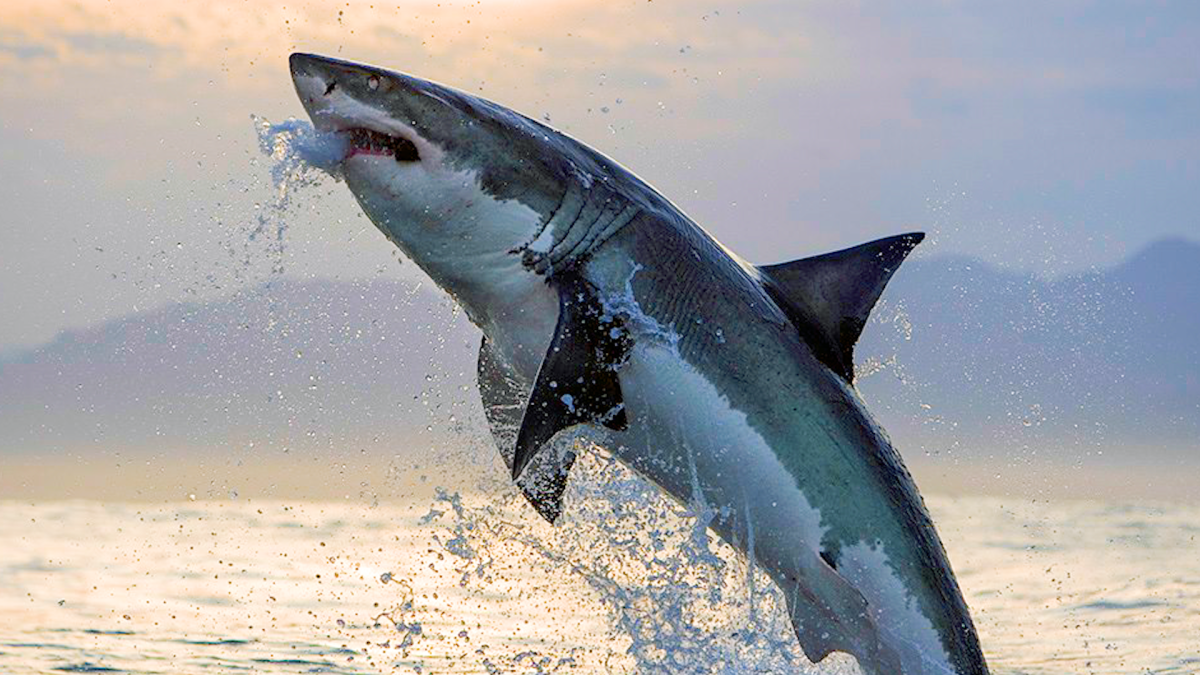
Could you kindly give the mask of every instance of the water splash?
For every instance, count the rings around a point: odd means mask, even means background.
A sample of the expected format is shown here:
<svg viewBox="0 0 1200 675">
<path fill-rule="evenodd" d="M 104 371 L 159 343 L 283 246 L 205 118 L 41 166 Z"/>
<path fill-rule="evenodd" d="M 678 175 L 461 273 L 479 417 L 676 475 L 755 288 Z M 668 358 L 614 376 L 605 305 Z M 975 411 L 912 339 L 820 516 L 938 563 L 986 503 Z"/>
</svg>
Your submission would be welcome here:
<svg viewBox="0 0 1200 675">
<path fill-rule="evenodd" d="M 256 204 L 256 223 L 248 237 L 252 243 L 265 235 L 274 237 L 269 246 L 275 261 L 271 272 L 275 275 L 283 275 L 286 249 L 287 216 L 292 206 L 292 197 L 297 189 L 318 184 L 326 174 L 340 179 L 340 166 L 348 148 L 348 140 L 341 134 L 317 131 L 310 122 L 291 118 L 279 123 L 271 123 L 267 119 L 252 115 L 259 141 L 260 152 L 272 160 L 270 171 L 275 194 L 273 202 L 267 209 Z"/>
<path fill-rule="evenodd" d="M 310 122 L 293 118 L 277 123 L 271 123 L 264 118 L 252 116 L 256 125 L 261 151 L 276 161 L 272 169 L 272 176 L 276 187 L 285 188 L 290 184 L 308 180 L 317 170 L 339 178 L 341 165 L 349 148 L 349 142 L 343 133 L 318 131 Z"/>
<path fill-rule="evenodd" d="M 476 504 L 440 489 L 428 514 L 419 522 L 438 531 L 432 539 L 457 562 L 461 589 L 492 596 L 507 584 L 503 571 L 515 556 L 539 568 L 549 582 L 565 585 L 564 574 L 583 581 L 608 610 L 607 623 L 617 649 L 637 673 L 746 673 L 751 672 L 858 673 L 851 658 L 835 654 L 819 667 L 809 664 L 800 651 L 785 612 L 783 597 L 762 570 L 756 569 L 734 550 L 715 539 L 706 528 L 715 514 L 704 504 L 681 505 L 665 498 L 662 493 L 597 448 L 580 447 L 566 496 L 567 507 L 557 526 L 529 525 L 529 507 L 515 490 Z M 485 669 L 500 671 L 567 656 L 525 650 L 515 655 L 486 654 Z M 440 623 L 454 624 L 443 614 Z"/>
</svg>

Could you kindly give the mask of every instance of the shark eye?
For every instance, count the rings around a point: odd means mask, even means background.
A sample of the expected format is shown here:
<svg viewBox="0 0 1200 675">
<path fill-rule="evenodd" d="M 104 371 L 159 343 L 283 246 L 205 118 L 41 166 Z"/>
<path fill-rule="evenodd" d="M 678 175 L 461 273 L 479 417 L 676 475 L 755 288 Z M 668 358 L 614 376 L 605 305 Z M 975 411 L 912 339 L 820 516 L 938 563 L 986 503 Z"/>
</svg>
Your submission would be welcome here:
<svg viewBox="0 0 1200 675">
<path fill-rule="evenodd" d="M 372 91 L 378 89 L 380 81 L 378 76 L 373 75 L 369 77 L 367 84 Z"/>
</svg>

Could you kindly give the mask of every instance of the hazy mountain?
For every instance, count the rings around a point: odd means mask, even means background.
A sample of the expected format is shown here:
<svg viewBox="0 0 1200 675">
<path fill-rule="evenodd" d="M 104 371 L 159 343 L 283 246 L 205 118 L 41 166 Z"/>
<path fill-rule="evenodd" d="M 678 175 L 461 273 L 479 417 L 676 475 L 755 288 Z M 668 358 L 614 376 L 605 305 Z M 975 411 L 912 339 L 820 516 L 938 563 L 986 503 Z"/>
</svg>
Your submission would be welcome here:
<svg viewBox="0 0 1200 675">
<path fill-rule="evenodd" d="M 147 449 L 159 451 L 235 448 L 417 446 L 449 433 L 466 418 L 478 420 L 473 381 L 477 335 L 434 288 L 384 280 L 358 283 L 278 280 L 217 302 L 179 305 L 63 335 L 41 347 L 0 361 L 0 452 Z M 907 262 L 895 278 L 858 348 L 861 390 L 906 455 L 950 452 L 959 457 L 1095 457 L 1144 459 L 1144 453 L 1180 458 L 1200 452 L 1200 247 L 1182 240 L 1158 243 L 1111 270 L 1052 281 L 1011 273 L 965 258 L 932 258 Z"/>
<path fill-rule="evenodd" d="M 896 275 L 858 350 L 864 375 L 885 361 L 880 371 L 862 378 L 859 385 L 894 436 L 932 451 L 953 449 L 968 456 L 999 453 L 1048 453 L 1079 457 L 1106 452 L 1111 460 L 1144 459 L 1133 453 L 1151 452 L 1200 459 L 1200 245 L 1182 240 L 1159 241 L 1114 269 L 1050 281 L 1003 271 L 967 258 L 935 258 L 911 261 Z"/>
<path fill-rule="evenodd" d="M 280 279 L 213 303 L 180 305 L 133 315 L 83 331 L 63 333 L 47 345 L 0 363 L 0 452 L 136 448 L 153 450 L 312 447 L 360 445 L 381 442 L 421 442 L 432 433 L 445 435 L 473 399 L 463 388 L 473 380 L 476 339 L 445 296 L 425 286 L 386 280 L 361 283 Z"/>
</svg>

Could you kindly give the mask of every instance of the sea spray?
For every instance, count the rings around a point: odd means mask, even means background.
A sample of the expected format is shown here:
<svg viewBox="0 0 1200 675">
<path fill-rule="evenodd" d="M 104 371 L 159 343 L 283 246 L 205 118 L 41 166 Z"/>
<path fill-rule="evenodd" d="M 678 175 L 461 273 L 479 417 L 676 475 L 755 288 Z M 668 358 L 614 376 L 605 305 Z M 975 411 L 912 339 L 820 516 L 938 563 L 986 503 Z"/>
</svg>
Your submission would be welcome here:
<svg viewBox="0 0 1200 675">
<path fill-rule="evenodd" d="M 309 122 L 292 118 L 279 123 L 272 123 L 264 118 L 252 116 L 259 142 L 260 151 L 272 160 L 270 172 L 275 195 L 273 203 L 265 208 L 257 205 L 256 224 L 248 235 L 251 242 L 265 235 L 274 235 L 271 247 L 275 262 L 271 273 L 282 276 L 284 268 L 288 214 L 292 205 L 292 197 L 296 189 L 317 184 L 326 174 L 340 179 L 340 167 L 348 149 L 348 142 L 342 134 L 319 131 Z"/>
<path fill-rule="evenodd" d="M 342 133 L 318 131 L 310 122 L 293 118 L 277 123 L 271 123 L 263 118 L 251 116 L 256 125 L 261 151 L 276 161 L 271 171 L 275 186 L 285 190 L 288 185 L 309 177 L 317 170 L 339 178 L 341 163 L 349 149 L 349 141 Z"/>
<path fill-rule="evenodd" d="M 441 489 L 419 525 L 430 530 L 431 554 L 440 562 L 450 562 L 463 590 L 482 598 L 495 598 L 513 584 L 504 570 L 530 567 L 549 584 L 565 590 L 580 580 L 607 609 L 613 662 L 625 662 L 636 673 L 685 674 L 775 672 L 832 674 L 859 672 L 847 655 L 834 655 L 819 667 L 809 665 L 800 651 L 785 612 L 783 597 L 762 571 L 749 566 L 743 557 L 711 535 L 705 527 L 714 515 L 705 504 L 679 505 L 598 448 L 580 448 L 566 497 L 567 507 L 557 525 L 550 527 L 539 521 L 518 491 L 510 490 L 475 500 Z M 531 663 L 558 663 L 579 656 L 571 650 L 569 628 L 564 624 L 563 647 L 528 645 L 510 653 L 492 646 L 473 653 L 481 668 L 494 672 L 526 672 Z M 454 605 L 436 610 L 417 605 L 410 614 L 428 627 L 423 639 L 455 639 L 453 635 L 437 636 L 427 630 L 430 625 L 452 626 L 472 618 L 468 609 L 460 618 Z"/>
</svg>

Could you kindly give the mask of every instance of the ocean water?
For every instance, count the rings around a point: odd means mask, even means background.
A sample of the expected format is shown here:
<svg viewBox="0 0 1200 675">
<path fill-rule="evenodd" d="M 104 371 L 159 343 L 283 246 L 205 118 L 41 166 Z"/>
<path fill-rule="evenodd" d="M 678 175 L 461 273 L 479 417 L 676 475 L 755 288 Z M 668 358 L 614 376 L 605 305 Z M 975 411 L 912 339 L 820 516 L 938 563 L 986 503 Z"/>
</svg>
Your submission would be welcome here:
<svg viewBox="0 0 1200 675">
<path fill-rule="evenodd" d="M 563 521 L 551 528 L 501 482 L 463 493 L 443 490 L 422 497 L 400 494 L 317 502 L 233 498 L 148 504 L 69 501 L 0 504 L 0 673 L 201 673 L 856 673 L 853 660 L 834 655 L 818 666 L 808 664 L 796 647 L 772 584 L 705 532 L 706 515 L 667 501 L 638 479 L 600 457 L 587 457 L 574 476 Z M 970 605 L 994 673 L 1174 674 L 1200 672 L 1200 511 L 1195 505 L 930 496 L 928 501 Z"/>
</svg>

